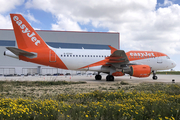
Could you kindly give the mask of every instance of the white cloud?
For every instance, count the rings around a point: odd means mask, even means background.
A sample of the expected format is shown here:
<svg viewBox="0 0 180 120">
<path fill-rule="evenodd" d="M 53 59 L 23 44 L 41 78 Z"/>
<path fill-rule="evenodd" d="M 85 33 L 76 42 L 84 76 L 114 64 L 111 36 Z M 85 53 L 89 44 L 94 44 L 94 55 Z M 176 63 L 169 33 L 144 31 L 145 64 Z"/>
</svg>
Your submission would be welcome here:
<svg viewBox="0 0 180 120">
<path fill-rule="evenodd" d="M 4 16 L 0 14 L 0 29 L 12 29 L 12 24 L 10 18 L 10 16 L 8 16 L 10 15 Z"/>
<path fill-rule="evenodd" d="M 57 18 L 57 22 L 52 25 L 52 29 L 69 30 L 82 30 L 78 24 L 79 23 L 85 25 L 91 23 L 95 27 L 102 27 L 107 28 L 111 31 L 115 31 L 120 32 L 121 45 L 126 51 L 131 49 L 146 50 L 155 50 L 167 53 L 168 54 L 179 54 L 180 50 L 178 45 L 180 45 L 180 21 L 179 23 L 180 17 L 180 6 L 177 4 L 173 4 L 171 1 L 167 0 L 164 1 L 163 7 L 156 10 L 157 0 L 135 0 L 137 1 L 131 0 L 103 0 L 103 2 L 99 0 L 88 0 L 84 1 L 80 0 L 68 0 L 64 1 L 64 0 L 55 1 L 47 0 L 43 1 L 39 0 L 29 0 L 26 4 L 26 8 L 32 8 L 39 9 L 43 10 L 47 12 L 51 12 Z"/>
<path fill-rule="evenodd" d="M 169 6 L 173 4 L 173 2 L 169 0 L 164 0 L 164 3 L 162 4 L 159 3 L 158 6 L 162 7 L 167 6 Z"/>
<path fill-rule="evenodd" d="M 16 8 L 16 6 L 22 5 L 24 2 L 24 0 L 6 0 L 8 1 L 4 0 L 0 0 L 0 29 L 12 29 L 12 23 L 11 22 L 9 12 L 8 15 L 5 15 L 6 13 Z"/>
<path fill-rule="evenodd" d="M 81 29 L 77 23 L 78 22 L 71 20 L 73 19 L 67 18 L 66 17 L 62 15 L 58 15 L 57 18 L 58 20 L 56 24 L 52 24 L 52 30 L 62 30 L 75 31 L 75 30 L 78 31 L 76 30 L 80 31 Z"/>
<path fill-rule="evenodd" d="M 166 0 L 164 0 L 164 6 L 168 6 L 173 4 L 172 1 Z"/>
<path fill-rule="evenodd" d="M 24 2 L 24 0 L 0 0 L 0 13 L 4 13 L 9 11 L 13 9 L 15 9 L 15 7 L 23 4 Z"/>
<path fill-rule="evenodd" d="M 34 18 L 33 14 L 30 13 L 28 9 L 27 13 L 28 12 L 27 14 L 23 14 L 24 17 L 26 17 L 31 21 L 38 23 L 40 23 L 40 21 Z"/>
</svg>

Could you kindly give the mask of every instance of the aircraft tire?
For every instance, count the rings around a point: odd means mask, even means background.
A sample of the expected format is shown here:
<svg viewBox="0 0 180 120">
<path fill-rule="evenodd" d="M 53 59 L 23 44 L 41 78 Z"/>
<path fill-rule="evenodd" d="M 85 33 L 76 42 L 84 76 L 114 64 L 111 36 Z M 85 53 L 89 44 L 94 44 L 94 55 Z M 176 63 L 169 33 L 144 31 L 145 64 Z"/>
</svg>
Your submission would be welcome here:
<svg viewBox="0 0 180 120">
<path fill-rule="evenodd" d="M 156 76 L 151 77 L 154 79 L 152 80 L 157 80 L 158 77 Z"/>
<path fill-rule="evenodd" d="M 114 76 L 112 75 L 107 75 L 106 80 L 107 81 L 114 81 Z"/>
<path fill-rule="evenodd" d="M 95 80 L 101 80 L 102 78 L 102 76 L 100 75 L 96 75 L 95 78 Z"/>
</svg>

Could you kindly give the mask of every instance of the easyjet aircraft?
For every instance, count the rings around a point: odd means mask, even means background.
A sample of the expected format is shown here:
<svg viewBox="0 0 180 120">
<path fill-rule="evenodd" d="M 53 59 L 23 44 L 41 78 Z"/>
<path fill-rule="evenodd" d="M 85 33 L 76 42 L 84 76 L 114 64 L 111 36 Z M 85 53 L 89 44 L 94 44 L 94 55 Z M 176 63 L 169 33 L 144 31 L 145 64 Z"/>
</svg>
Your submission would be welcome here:
<svg viewBox="0 0 180 120">
<path fill-rule="evenodd" d="M 136 77 L 148 77 L 153 71 L 153 79 L 157 79 L 155 71 L 160 70 L 165 70 L 170 69 L 175 67 L 176 65 L 166 54 L 158 52 L 152 51 L 130 51 L 126 53 L 122 50 L 118 50 L 110 46 L 110 50 L 102 50 L 80 49 L 60 49 L 54 48 L 46 44 L 43 40 L 30 25 L 23 17 L 22 15 L 18 14 L 10 14 L 18 47 L 19 48 L 11 47 L 7 47 L 8 50 L 4 52 L 4 55 L 16 58 L 25 61 L 39 64 L 58 68 L 70 70 L 96 71 L 99 73 L 95 77 L 96 80 L 101 80 L 100 72 L 108 74 L 106 78 L 107 81 L 114 81 L 114 76 L 122 76 L 126 74 Z"/>
</svg>

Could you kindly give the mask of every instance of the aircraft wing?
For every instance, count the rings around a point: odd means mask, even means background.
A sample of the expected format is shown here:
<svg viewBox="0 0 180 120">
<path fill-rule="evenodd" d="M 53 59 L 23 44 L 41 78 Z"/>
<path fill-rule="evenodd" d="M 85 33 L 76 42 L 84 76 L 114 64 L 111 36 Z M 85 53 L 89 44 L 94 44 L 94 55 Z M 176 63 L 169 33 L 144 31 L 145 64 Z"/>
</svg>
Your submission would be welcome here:
<svg viewBox="0 0 180 120">
<path fill-rule="evenodd" d="M 99 61 L 95 63 L 93 63 L 89 65 L 79 68 L 80 69 L 92 67 L 103 65 L 101 66 L 107 66 L 111 65 L 115 67 L 115 68 L 119 68 L 121 65 L 125 65 L 129 63 L 129 61 L 127 57 L 125 52 L 123 51 L 125 50 L 116 50 L 114 49 L 109 57 L 107 57 L 103 60 Z"/>
<path fill-rule="evenodd" d="M 14 47 L 6 47 L 6 49 L 7 49 L 13 53 L 18 56 L 20 55 L 28 57 L 38 56 L 35 54 L 37 53 L 33 53 L 22 50 Z"/>
<path fill-rule="evenodd" d="M 128 64 L 129 62 L 128 57 L 127 57 L 125 52 L 123 51 L 125 50 L 117 50 L 113 52 L 110 56 L 105 58 L 107 61 L 106 60 L 107 64 Z"/>
</svg>

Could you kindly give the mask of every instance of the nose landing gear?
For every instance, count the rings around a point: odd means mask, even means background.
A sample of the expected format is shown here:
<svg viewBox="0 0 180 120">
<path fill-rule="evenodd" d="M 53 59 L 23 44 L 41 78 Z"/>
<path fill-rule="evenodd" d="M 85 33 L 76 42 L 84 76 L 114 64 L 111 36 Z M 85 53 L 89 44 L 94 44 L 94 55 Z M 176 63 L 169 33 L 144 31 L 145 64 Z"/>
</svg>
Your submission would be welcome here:
<svg viewBox="0 0 180 120">
<path fill-rule="evenodd" d="M 153 80 L 157 80 L 158 77 L 156 75 L 156 71 L 152 71 L 153 73 L 153 77 L 152 78 Z"/>
</svg>

